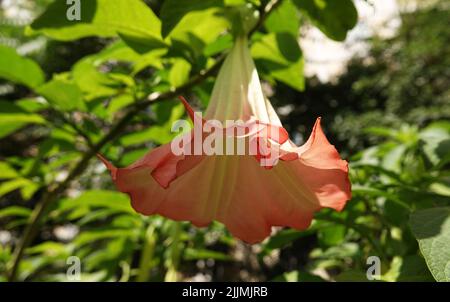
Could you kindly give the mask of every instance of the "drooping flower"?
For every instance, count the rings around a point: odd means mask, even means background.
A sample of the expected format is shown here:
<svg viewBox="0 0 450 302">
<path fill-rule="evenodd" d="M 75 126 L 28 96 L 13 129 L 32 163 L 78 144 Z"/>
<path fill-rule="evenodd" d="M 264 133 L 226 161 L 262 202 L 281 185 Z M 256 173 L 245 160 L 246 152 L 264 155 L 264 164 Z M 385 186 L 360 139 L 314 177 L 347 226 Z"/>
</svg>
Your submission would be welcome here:
<svg viewBox="0 0 450 302">
<path fill-rule="evenodd" d="M 224 224 L 233 235 L 249 243 L 257 243 L 270 235 L 272 226 L 286 226 L 301 230 L 308 228 L 312 220 L 314 212 L 322 208 L 332 208 L 339 211 L 343 209 L 351 194 L 347 162 L 341 159 L 336 149 L 329 143 L 322 130 L 318 118 L 306 143 L 298 148 L 289 139 L 273 107 L 263 94 L 257 72 L 249 51 L 246 38 L 237 38 L 218 75 L 202 124 L 213 119 L 223 123 L 227 120 L 243 120 L 245 130 L 244 139 L 255 142 L 266 151 L 251 155 L 234 155 L 174 154 L 171 144 L 166 144 L 152 150 L 140 160 L 125 168 L 117 168 L 100 156 L 109 170 L 118 189 L 129 194 L 133 208 L 138 212 L 145 215 L 157 214 L 176 220 L 187 220 L 199 227 L 208 226 L 214 219 Z M 204 136 L 204 132 L 195 133 L 195 129 L 183 136 L 185 150 L 192 149 L 196 135 Z M 184 105 L 194 122 L 198 117 L 183 98 Z M 265 159 L 267 170 L 257 162 Z M 231 136 L 237 138 L 233 129 Z"/>
</svg>

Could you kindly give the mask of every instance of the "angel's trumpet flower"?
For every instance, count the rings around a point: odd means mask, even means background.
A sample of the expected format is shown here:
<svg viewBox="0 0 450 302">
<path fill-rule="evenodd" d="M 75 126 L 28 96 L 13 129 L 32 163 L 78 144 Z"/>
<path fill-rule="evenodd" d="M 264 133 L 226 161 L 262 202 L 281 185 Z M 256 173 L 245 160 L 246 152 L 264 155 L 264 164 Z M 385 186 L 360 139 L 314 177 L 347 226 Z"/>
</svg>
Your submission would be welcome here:
<svg viewBox="0 0 450 302">
<path fill-rule="evenodd" d="M 195 114 L 184 99 L 182 100 L 195 124 L 204 125 L 213 120 L 223 123 L 228 120 L 242 120 L 243 125 L 221 128 L 219 133 L 225 133 L 226 141 L 230 139 L 244 139 L 248 142 L 257 142 L 257 154 L 237 155 L 226 155 L 173 152 L 174 144 L 166 144 L 152 150 L 140 160 L 125 168 L 117 168 L 100 156 L 109 170 L 118 189 L 129 194 L 133 208 L 138 212 L 145 215 L 158 214 L 176 220 L 187 220 L 199 227 L 208 226 L 214 219 L 223 223 L 233 235 L 249 243 L 257 243 L 270 235 L 272 226 L 286 226 L 301 230 L 306 229 L 311 223 L 314 212 L 324 207 L 342 210 L 351 194 L 347 162 L 341 159 L 334 146 L 329 143 L 322 130 L 318 118 L 306 143 L 298 148 L 291 142 L 270 102 L 264 97 L 256 69 L 248 49 L 247 38 L 237 38 L 220 71 L 214 87 L 209 105 L 203 118 Z M 184 151 L 194 150 L 196 138 L 205 139 L 205 131 L 195 129 L 181 137 Z M 242 137 L 235 134 L 238 127 L 245 128 Z M 265 168 L 261 166 L 261 160 L 265 160 Z"/>
</svg>

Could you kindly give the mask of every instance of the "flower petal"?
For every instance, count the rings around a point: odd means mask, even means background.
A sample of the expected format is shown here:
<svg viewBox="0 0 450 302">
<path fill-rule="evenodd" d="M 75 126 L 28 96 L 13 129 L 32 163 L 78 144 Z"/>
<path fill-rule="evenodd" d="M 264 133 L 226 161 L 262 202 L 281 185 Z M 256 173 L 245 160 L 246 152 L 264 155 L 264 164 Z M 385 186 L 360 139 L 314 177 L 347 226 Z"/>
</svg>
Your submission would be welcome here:
<svg viewBox="0 0 450 302">
<path fill-rule="evenodd" d="M 168 189 L 161 187 L 155 176 L 154 164 L 147 165 L 143 164 L 153 160 L 144 160 L 134 168 L 116 169 L 115 182 L 119 190 L 130 195 L 133 207 L 136 211 L 145 215 L 158 214 L 176 220 L 187 220 L 198 226 L 205 226 L 214 220 L 224 223 L 233 235 L 249 243 L 257 243 L 270 235 L 272 226 L 287 226 L 302 230 L 310 225 L 314 212 L 323 207 L 331 207 L 340 211 L 350 197 L 350 184 L 348 180 L 346 162 L 336 162 L 328 160 L 328 167 L 319 159 L 333 157 L 335 149 L 322 145 L 328 142 L 320 129 L 320 124 L 316 124 L 312 134 L 313 139 L 298 159 L 288 162 L 280 162 L 270 170 L 262 169 L 251 156 L 223 156 L 195 157 L 177 162 L 179 167 L 185 164 L 187 168 L 182 169 L 183 177 L 175 178 Z M 173 165 L 163 161 L 168 171 L 160 172 L 171 176 L 180 174 L 172 171 Z M 324 154 L 317 152 L 316 148 L 324 148 L 332 154 Z M 158 155 L 159 159 L 166 158 Z"/>
</svg>

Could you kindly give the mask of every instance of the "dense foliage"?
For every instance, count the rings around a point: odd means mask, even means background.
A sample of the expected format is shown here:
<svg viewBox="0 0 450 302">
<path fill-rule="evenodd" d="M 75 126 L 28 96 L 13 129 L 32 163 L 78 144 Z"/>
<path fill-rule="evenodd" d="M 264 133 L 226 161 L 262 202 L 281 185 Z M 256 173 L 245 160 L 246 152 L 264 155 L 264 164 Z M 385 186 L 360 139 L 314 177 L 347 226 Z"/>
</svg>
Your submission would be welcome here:
<svg viewBox="0 0 450 302">
<path fill-rule="evenodd" d="M 2 12 L 0 48 L 0 280 L 67 280 L 66 272 L 72 255 L 81 258 L 81 280 L 147 281 L 200 280 L 285 280 L 290 281 L 367 280 L 367 257 L 378 256 L 381 261 L 381 281 L 450 281 L 450 144 L 448 54 L 449 30 L 444 21 L 449 13 L 442 6 L 405 15 L 398 35 L 391 40 L 375 40 L 368 58 L 355 60 L 336 84 L 319 84 L 313 79 L 304 79 L 302 51 L 297 41 L 300 27 L 307 22 L 313 24 L 331 39 L 342 41 L 357 22 L 357 12 L 352 1 L 312 0 L 190 0 L 180 7 L 179 1 L 97 0 L 81 2 L 81 21 L 68 21 L 66 1 L 32 1 L 33 10 L 42 12 L 31 24 L 14 23 Z M 309 129 L 317 115 L 328 116 L 330 136 L 349 158 L 353 198 L 342 213 L 321 210 L 308 230 L 277 229 L 271 238 L 260 244 L 251 246 L 234 239 L 219 222 L 201 230 L 183 222 L 176 222 L 159 217 L 145 217 L 133 212 L 127 196 L 116 191 L 102 164 L 94 157 L 97 152 L 105 153 L 118 167 L 130 164 L 155 146 L 169 142 L 175 136 L 170 130 L 173 121 L 183 117 L 184 109 L 175 99 L 180 93 L 189 96 L 201 110 L 207 105 L 216 70 L 233 41 L 233 34 L 244 27 L 250 28 L 252 54 L 262 79 L 274 88 L 276 105 L 294 104 L 294 110 L 283 118 L 293 134 Z M 26 44 L 35 46 L 27 53 Z"/>
</svg>

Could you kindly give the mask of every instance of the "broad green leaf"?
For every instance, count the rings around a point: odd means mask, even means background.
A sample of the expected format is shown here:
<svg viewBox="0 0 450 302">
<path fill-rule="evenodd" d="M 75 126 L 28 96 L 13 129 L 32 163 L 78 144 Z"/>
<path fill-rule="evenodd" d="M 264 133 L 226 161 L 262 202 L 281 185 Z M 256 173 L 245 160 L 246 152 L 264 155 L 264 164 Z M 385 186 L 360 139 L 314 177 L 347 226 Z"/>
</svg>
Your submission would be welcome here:
<svg viewBox="0 0 450 302">
<path fill-rule="evenodd" d="M 431 184 L 429 189 L 433 192 L 441 195 L 450 197 L 450 184 L 448 183 L 440 183 L 436 182 Z"/>
<path fill-rule="evenodd" d="M 15 216 L 20 217 L 24 217 L 26 218 L 30 216 L 31 212 L 31 210 L 27 208 L 16 206 L 11 206 L 0 210 L 0 218 Z"/>
<path fill-rule="evenodd" d="M 19 122 L 10 122 L 6 119 L 0 121 L 0 138 L 7 136 L 12 133 L 19 130 L 25 126 L 26 126 L 27 123 Z"/>
<path fill-rule="evenodd" d="M 74 244 L 78 247 L 82 246 L 86 244 L 91 244 L 96 241 L 106 239 L 122 238 L 129 237 L 136 237 L 139 230 L 127 229 L 106 229 L 104 230 L 99 230 L 85 231 L 79 234 L 74 241 Z"/>
<path fill-rule="evenodd" d="M 18 172 L 12 167 L 8 163 L 4 162 L 0 162 L 0 179 L 7 179 L 14 178 L 19 176 Z"/>
<path fill-rule="evenodd" d="M 81 110 L 85 109 L 85 108 L 81 91 L 78 86 L 72 83 L 57 79 L 51 81 L 46 83 L 38 88 L 37 92 L 45 98 L 50 104 L 59 109 L 66 111 L 74 110 L 78 109 Z"/>
<path fill-rule="evenodd" d="M 318 232 L 318 238 L 320 243 L 327 246 L 333 246 L 341 244 L 344 241 L 347 229 L 345 226 L 341 225 L 331 225 L 329 226 L 320 228 Z"/>
<path fill-rule="evenodd" d="M 99 98 L 107 97 L 115 95 L 118 93 L 118 86 L 120 87 L 119 83 L 111 78 L 106 74 L 102 73 L 98 70 L 98 66 L 95 64 L 99 62 L 94 55 L 94 57 L 88 57 L 84 58 L 75 64 L 72 69 L 72 73 L 74 81 L 79 88 L 83 94 L 86 100 L 89 101 Z"/>
<path fill-rule="evenodd" d="M 19 106 L 19 107 L 28 112 L 30 112 L 35 113 L 45 109 L 48 108 L 48 104 L 40 98 L 24 98 L 26 99 L 21 99 L 15 102 L 15 105 Z"/>
<path fill-rule="evenodd" d="M 323 251 L 319 249 L 313 250 L 310 255 L 311 258 L 334 259 L 332 258 L 343 259 L 350 258 L 354 257 L 360 253 L 360 250 L 358 245 L 359 244 L 347 242 L 349 243 L 344 243 L 340 245 L 331 247 L 324 251 Z"/>
<path fill-rule="evenodd" d="M 15 105 L 11 102 L 5 101 L 0 101 L 0 123 L 5 123 L 5 124 L 17 122 L 20 123 L 45 123 L 45 121 L 40 115 L 27 112 L 20 107 Z"/>
<path fill-rule="evenodd" d="M 11 102 L 7 101 L 0 101 L 0 138 L 1 138 L 10 134 L 29 124 L 44 124 L 46 121 L 40 115 L 28 112 L 19 106 Z"/>
<path fill-rule="evenodd" d="M 133 251 L 132 248 L 133 246 L 129 244 L 131 242 L 127 238 L 119 237 L 119 238 L 108 241 L 103 248 L 94 250 L 86 257 L 84 262 L 88 271 L 95 271 L 95 270 L 103 267 L 108 266 L 113 263 L 116 268 L 125 256 L 126 257 Z"/>
<path fill-rule="evenodd" d="M 133 75 L 137 74 L 145 68 L 150 67 L 152 67 L 156 69 L 163 69 L 162 59 L 163 55 L 165 55 L 167 51 L 166 49 L 156 49 L 151 51 L 150 51 L 143 54 L 141 56 L 138 60 L 134 62 L 133 67 Z"/>
<path fill-rule="evenodd" d="M 433 278 L 430 273 L 426 265 L 424 259 L 420 256 L 416 255 L 412 255 L 402 258 L 397 256 L 392 260 L 389 271 L 381 276 L 381 280 L 391 282 L 416 282 L 433 281 Z"/>
<path fill-rule="evenodd" d="M 296 240 L 300 238 L 310 234 L 310 232 L 308 231 L 301 232 L 297 230 L 291 229 L 286 229 L 278 232 L 274 235 L 269 238 L 263 245 L 263 250 L 265 255 L 276 249 L 279 249 L 284 247 L 290 244 Z"/>
<path fill-rule="evenodd" d="M 440 208 L 432 208 L 418 211 L 412 214 L 410 220 L 411 228 L 417 240 L 418 240 L 420 249 L 433 276 L 438 281 L 450 281 L 450 207 L 442 207 Z"/>
<path fill-rule="evenodd" d="M 221 36 L 220 36 L 214 41 L 205 46 L 204 50 L 204 54 L 207 58 L 208 57 L 215 55 L 222 52 L 227 49 L 231 48 L 233 44 L 233 38 L 231 34 L 226 34 Z"/>
<path fill-rule="evenodd" d="M 270 33 L 259 38 L 251 47 L 251 52 L 256 62 L 257 66 L 264 70 L 268 74 L 275 79 L 288 85 L 300 91 L 304 89 L 304 85 L 303 68 L 304 62 L 301 50 L 297 41 L 296 37 L 289 33 Z"/>
<path fill-rule="evenodd" d="M 78 39 L 89 36 L 112 37 L 122 34 L 131 37 L 130 39 L 144 39 L 155 42 L 155 44 L 161 43 L 160 32 L 161 25 L 159 20 L 149 7 L 142 0 L 92 0 L 88 1 L 83 1 L 80 6 L 81 10 L 81 21 L 75 20 L 71 21 L 66 17 L 68 6 L 65 1 L 55 1 L 47 7 L 46 11 L 31 24 L 27 29 L 27 33 L 42 33 L 54 39 L 66 41 Z"/>
<path fill-rule="evenodd" d="M 132 133 L 125 135 L 120 139 L 120 143 L 124 146 L 128 146 L 133 145 L 151 142 L 154 142 L 158 144 L 164 144 L 170 142 L 173 138 L 179 134 L 171 131 L 172 126 L 174 121 L 178 119 L 182 116 L 184 112 L 184 108 L 182 104 L 167 103 L 167 104 L 160 103 L 155 105 L 153 109 L 157 111 L 159 107 L 164 106 L 168 106 L 170 114 L 167 119 L 165 119 L 163 124 L 151 126 L 147 129 L 138 132 Z"/>
<path fill-rule="evenodd" d="M 132 71 L 130 68 L 130 75 L 134 75 L 143 69 L 149 66 L 159 69 L 163 68 L 161 57 L 165 54 L 166 49 L 155 49 L 143 54 L 138 54 L 124 43 L 120 41 L 109 46 L 100 52 L 96 54 L 85 57 L 76 63 L 72 69 L 72 76 L 75 82 L 80 88 L 83 93 L 85 99 L 89 101 L 101 98 L 115 96 L 121 93 L 128 86 L 134 86 L 134 83 L 130 83 L 130 77 L 124 73 L 122 74 L 107 72 L 101 72 L 102 66 L 109 62 L 124 62 L 132 65 Z"/>
<path fill-rule="evenodd" d="M 297 10 L 290 0 L 284 0 L 279 7 L 276 8 L 269 16 L 266 20 L 264 24 L 266 29 L 270 32 L 286 32 L 290 33 L 295 37 L 299 36 L 299 31 L 300 23 Z"/>
<path fill-rule="evenodd" d="M 170 42 L 171 46 L 167 55 L 173 57 L 179 56 L 184 58 L 193 64 L 197 63 L 204 53 L 205 48 L 211 43 L 215 42 L 218 37 L 223 34 L 229 25 L 229 21 L 224 17 L 220 15 L 221 9 L 213 7 L 202 11 L 193 11 L 188 13 L 184 17 L 172 31 L 168 39 Z"/>
<path fill-rule="evenodd" d="M 383 197 L 391 201 L 404 208 L 405 209 L 409 209 L 409 205 L 399 198 L 399 196 L 393 193 L 387 192 L 388 191 L 378 189 L 373 187 L 357 185 L 353 185 L 355 186 L 352 186 L 352 193 L 356 195 L 364 196 Z"/>
<path fill-rule="evenodd" d="M 70 198 L 62 200 L 60 205 L 57 211 L 65 211 L 72 210 L 78 207 L 99 208 L 97 207 L 119 210 L 124 212 L 133 213 L 133 211 L 130 205 L 129 199 L 127 195 L 119 192 L 109 191 L 94 190 L 92 191 L 86 191 L 79 197 L 70 199 Z"/>
<path fill-rule="evenodd" d="M 217 6 L 223 6 L 223 0 L 186 0 L 181 4 L 179 0 L 165 0 L 162 6 L 160 15 L 162 24 L 161 32 L 163 37 L 168 36 L 171 32 L 183 18 L 185 15 L 191 12 L 205 10 L 205 9 Z"/>
<path fill-rule="evenodd" d="M 136 52 L 136 49 L 131 47 L 122 41 L 117 41 L 107 47 L 97 54 L 86 57 L 78 62 L 82 62 L 90 58 L 90 62 L 94 67 L 98 68 L 102 64 L 109 61 L 115 61 L 131 63 L 133 66 L 133 72 L 134 74 L 146 67 L 149 66 L 153 67 L 157 69 L 162 69 L 163 67 L 161 60 L 161 57 L 168 51 L 165 49 L 153 49 L 149 51 L 142 51 Z"/>
<path fill-rule="evenodd" d="M 57 257 L 59 255 L 66 257 L 70 256 L 70 246 L 59 242 L 49 241 L 45 241 L 47 242 L 44 242 L 26 249 L 26 253 L 31 255 L 32 254 L 43 254 L 43 256 Z"/>
<path fill-rule="evenodd" d="M 169 73 L 169 81 L 172 87 L 178 87 L 182 85 L 188 81 L 189 80 L 189 76 L 191 69 L 191 64 L 185 60 L 181 58 L 176 58 L 178 59 L 175 59 Z"/>
<path fill-rule="evenodd" d="M 135 101 L 133 96 L 129 94 L 122 94 L 112 98 L 109 104 L 107 109 L 107 113 L 110 118 L 112 118 L 116 112 L 134 102 Z"/>
<path fill-rule="evenodd" d="M 330 38 L 339 41 L 345 40 L 348 31 L 356 25 L 358 16 L 356 8 L 351 0 L 293 0 L 293 3 L 304 13 L 310 18 L 313 24 L 317 26 L 320 30 Z"/>
<path fill-rule="evenodd" d="M 383 127 L 369 127 L 365 129 L 363 129 L 363 131 L 364 133 L 369 134 L 376 136 L 390 138 L 394 138 L 397 136 L 397 132 L 396 129 L 394 129 Z"/>
<path fill-rule="evenodd" d="M 24 199 L 29 199 L 38 187 L 37 184 L 32 181 L 28 179 L 22 178 L 14 178 L 16 179 L 9 180 L 0 184 L 0 197 L 18 189 L 29 189 L 22 192 L 22 197 L 23 195 Z"/>
<path fill-rule="evenodd" d="M 407 146 L 403 145 L 399 145 L 393 148 L 383 156 L 381 165 L 384 169 L 392 171 L 396 173 L 400 174 L 402 169 L 401 165 L 404 158 L 405 153 L 407 150 Z"/>
<path fill-rule="evenodd" d="M 148 148 L 144 148 L 140 149 L 129 151 L 121 156 L 119 164 L 121 166 L 128 166 L 134 162 L 141 158 L 147 153 L 150 151 Z"/>
<path fill-rule="evenodd" d="M 116 60 L 133 62 L 139 59 L 140 55 L 134 51 L 122 41 L 118 40 L 100 51 L 100 52 L 91 56 L 95 58 L 96 62 L 97 60 L 103 62 L 109 60 Z"/>
<path fill-rule="evenodd" d="M 0 78 L 8 80 L 18 84 L 22 84 L 27 86 L 31 88 L 35 88 L 44 82 L 44 74 L 39 65 L 32 60 L 27 58 L 22 57 L 16 53 L 14 49 L 7 47 L 3 45 L 0 45 Z"/>
<path fill-rule="evenodd" d="M 450 160 L 450 123 L 442 122 L 438 123 L 434 123 L 429 126 L 425 129 L 419 133 L 420 139 L 424 142 L 423 149 L 427 157 L 430 162 L 437 166 L 441 166 Z"/>
</svg>

